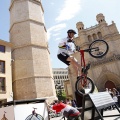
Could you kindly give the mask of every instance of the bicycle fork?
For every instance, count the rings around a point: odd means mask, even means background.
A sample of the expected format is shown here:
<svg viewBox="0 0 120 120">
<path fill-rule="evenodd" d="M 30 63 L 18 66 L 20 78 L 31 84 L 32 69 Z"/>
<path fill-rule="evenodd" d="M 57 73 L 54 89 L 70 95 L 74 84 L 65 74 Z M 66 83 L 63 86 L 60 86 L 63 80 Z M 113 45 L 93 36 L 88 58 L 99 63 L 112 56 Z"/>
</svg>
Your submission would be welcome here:
<svg viewBox="0 0 120 120">
<path fill-rule="evenodd" d="M 87 84 L 87 75 L 83 74 L 81 77 L 81 83 L 82 87 L 85 87 Z"/>
</svg>

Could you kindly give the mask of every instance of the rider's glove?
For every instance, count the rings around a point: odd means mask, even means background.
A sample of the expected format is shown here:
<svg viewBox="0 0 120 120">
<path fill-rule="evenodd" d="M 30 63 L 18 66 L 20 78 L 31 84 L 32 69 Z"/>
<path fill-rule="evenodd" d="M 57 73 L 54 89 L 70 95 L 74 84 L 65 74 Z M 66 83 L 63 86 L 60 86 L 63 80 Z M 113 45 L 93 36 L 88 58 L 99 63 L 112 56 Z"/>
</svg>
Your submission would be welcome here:
<svg viewBox="0 0 120 120">
<path fill-rule="evenodd" d="M 76 51 L 80 51 L 80 46 L 76 46 Z"/>
</svg>

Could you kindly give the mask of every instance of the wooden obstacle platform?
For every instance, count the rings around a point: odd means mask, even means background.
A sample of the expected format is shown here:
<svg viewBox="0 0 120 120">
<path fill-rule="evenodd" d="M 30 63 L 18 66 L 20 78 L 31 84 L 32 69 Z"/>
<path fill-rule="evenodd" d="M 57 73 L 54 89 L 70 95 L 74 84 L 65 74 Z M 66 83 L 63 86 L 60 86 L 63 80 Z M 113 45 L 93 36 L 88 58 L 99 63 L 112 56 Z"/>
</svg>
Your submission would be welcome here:
<svg viewBox="0 0 120 120">
<path fill-rule="evenodd" d="M 114 101 L 111 96 L 108 92 L 97 92 L 99 93 L 88 94 L 83 96 L 82 107 L 81 120 L 104 120 L 104 117 L 111 117 L 120 116 L 120 111 L 118 107 Z M 112 106 L 113 104 L 118 111 L 118 114 L 114 115 L 112 115 L 104 116 L 104 109 L 108 107 Z"/>
</svg>

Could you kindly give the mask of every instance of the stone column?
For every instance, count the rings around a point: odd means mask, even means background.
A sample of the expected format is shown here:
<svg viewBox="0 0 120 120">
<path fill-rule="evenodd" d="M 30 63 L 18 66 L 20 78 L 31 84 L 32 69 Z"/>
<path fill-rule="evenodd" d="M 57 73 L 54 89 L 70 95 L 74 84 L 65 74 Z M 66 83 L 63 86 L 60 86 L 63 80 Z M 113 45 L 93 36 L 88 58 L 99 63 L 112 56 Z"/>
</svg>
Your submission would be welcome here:
<svg viewBox="0 0 120 120">
<path fill-rule="evenodd" d="M 44 22 L 44 12 L 41 1 L 39 0 L 11 0 L 10 11 L 10 42 L 14 44 L 14 48 L 12 52 L 12 59 L 14 59 L 13 66 L 12 65 L 13 77 L 13 85 L 14 99 L 25 99 L 44 98 L 48 98 L 55 99 L 56 94 L 55 92 L 54 83 L 50 61 L 50 54 L 48 49 L 47 38 L 46 30 Z"/>
</svg>

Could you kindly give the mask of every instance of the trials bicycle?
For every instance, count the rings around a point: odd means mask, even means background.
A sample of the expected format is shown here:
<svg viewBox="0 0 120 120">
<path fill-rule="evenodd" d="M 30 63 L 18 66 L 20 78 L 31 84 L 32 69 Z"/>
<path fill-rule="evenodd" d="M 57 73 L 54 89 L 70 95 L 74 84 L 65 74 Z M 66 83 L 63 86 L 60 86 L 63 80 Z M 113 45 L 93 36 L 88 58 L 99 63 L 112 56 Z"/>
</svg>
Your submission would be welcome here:
<svg viewBox="0 0 120 120">
<path fill-rule="evenodd" d="M 81 58 L 81 68 L 82 66 L 81 76 L 78 77 L 76 82 L 75 84 L 75 88 L 78 94 L 82 95 L 86 94 L 91 93 L 94 91 L 95 87 L 95 85 L 92 79 L 87 76 L 88 72 L 86 71 L 88 70 L 90 66 L 89 67 L 90 63 L 87 67 L 86 65 L 84 55 L 85 52 L 88 52 L 90 55 L 91 56 L 95 58 L 101 58 L 107 54 L 109 48 L 108 43 L 104 40 L 98 40 L 100 39 L 93 41 L 89 46 L 89 48 L 87 49 L 82 50 L 79 48 L 77 47 L 80 47 L 76 45 L 74 41 L 74 43 L 78 52 L 80 52 Z"/>
</svg>

